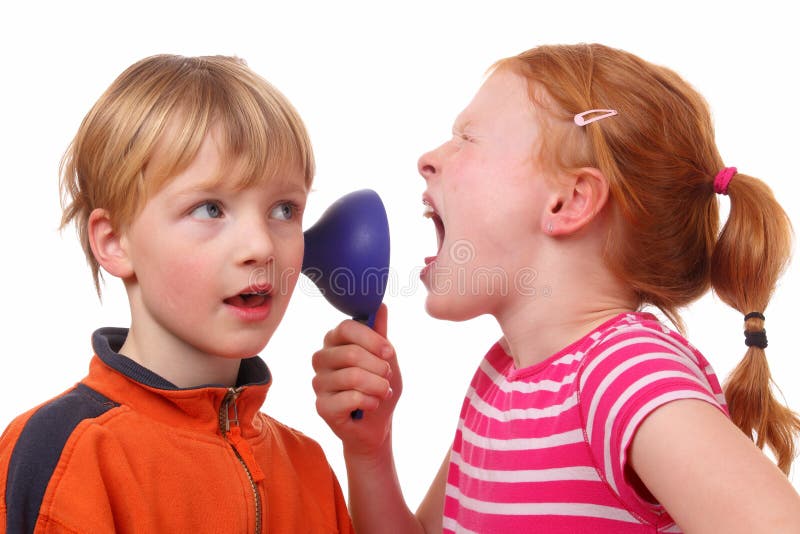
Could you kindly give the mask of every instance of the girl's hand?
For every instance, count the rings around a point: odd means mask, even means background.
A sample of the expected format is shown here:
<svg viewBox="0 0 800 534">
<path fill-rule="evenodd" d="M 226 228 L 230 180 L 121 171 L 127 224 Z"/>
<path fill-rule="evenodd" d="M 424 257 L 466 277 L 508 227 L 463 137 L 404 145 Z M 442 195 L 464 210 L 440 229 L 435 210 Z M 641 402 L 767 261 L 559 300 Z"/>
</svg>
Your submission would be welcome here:
<svg viewBox="0 0 800 534">
<path fill-rule="evenodd" d="M 374 456 L 388 441 L 391 428 L 391 417 L 402 389 L 402 383 L 394 349 L 386 338 L 388 309 L 382 304 L 376 317 L 374 330 L 354 320 L 345 320 L 325 336 L 322 349 L 313 354 L 312 363 L 316 374 L 312 382 L 317 398 L 316 407 L 319 414 L 342 441 L 347 455 Z M 364 412 L 363 419 L 353 420 L 350 413 L 359 408 Z"/>
</svg>

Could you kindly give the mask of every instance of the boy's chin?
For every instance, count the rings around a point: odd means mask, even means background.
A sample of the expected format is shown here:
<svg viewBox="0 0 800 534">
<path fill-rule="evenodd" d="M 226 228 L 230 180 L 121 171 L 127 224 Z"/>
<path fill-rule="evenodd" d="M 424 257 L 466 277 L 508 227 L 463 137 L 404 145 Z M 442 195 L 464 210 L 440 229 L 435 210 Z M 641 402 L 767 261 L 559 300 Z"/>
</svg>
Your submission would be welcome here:
<svg viewBox="0 0 800 534">
<path fill-rule="evenodd" d="M 211 354 L 224 359 L 246 359 L 260 354 L 268 344 L 272 336 L 271 333 L 268 337 L 260 336 L 257 339 L 245 340 L 243 335 L 233 343 L 228 345 L 222 346 L 218 345 L 212 348 Z"/>
</svg>

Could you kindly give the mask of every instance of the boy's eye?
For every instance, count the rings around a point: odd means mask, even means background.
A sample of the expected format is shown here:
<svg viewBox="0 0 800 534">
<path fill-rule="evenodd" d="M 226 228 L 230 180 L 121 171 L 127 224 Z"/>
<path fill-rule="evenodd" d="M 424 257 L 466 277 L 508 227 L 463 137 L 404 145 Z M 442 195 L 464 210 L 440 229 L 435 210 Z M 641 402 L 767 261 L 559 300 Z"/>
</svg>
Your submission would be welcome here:
<svg viewBox="0 0 800 534">
<path fill-rule="evenodd" d="M 270 216 L 277 219 L 282 220 L 292 220 L 295 216 L 297 211 L 297 207 L 294 203 L 290 202 L 281 202 L 272 209 Z"/>
<path fill-rule="evenodd" d="M 191 213 L 193 217 L 201 219 L 211 219 L 220 218 L 222 215 L 222 207 L 218 202 L 212 201 L 207 201 L 195 208 Z"/>
<path fill-rule="evenodd" d="M 297 211 L 297 207 L 294 203 L 286 201 L 288 202 L 282 202 L 275 206 L 272 211 L 271 216 L 277 219 L 282 220 L 290 220 L 294 218 Z"/>
</svg>

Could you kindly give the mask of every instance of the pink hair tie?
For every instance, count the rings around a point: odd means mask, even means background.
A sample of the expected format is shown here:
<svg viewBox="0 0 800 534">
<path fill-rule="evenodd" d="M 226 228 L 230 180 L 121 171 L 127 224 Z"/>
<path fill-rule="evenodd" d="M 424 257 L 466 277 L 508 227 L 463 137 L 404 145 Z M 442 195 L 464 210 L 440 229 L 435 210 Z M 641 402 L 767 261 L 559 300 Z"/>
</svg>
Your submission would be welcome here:
<svg viewBox="0 0 800 534">
<path fill-rule="evenodd" d="M 738 172 L 736 167 L 725 167 L 717 174 L 714 180 L 714 191 L 718 194 L 727 195 L 729 183 Z"/>
</svg>

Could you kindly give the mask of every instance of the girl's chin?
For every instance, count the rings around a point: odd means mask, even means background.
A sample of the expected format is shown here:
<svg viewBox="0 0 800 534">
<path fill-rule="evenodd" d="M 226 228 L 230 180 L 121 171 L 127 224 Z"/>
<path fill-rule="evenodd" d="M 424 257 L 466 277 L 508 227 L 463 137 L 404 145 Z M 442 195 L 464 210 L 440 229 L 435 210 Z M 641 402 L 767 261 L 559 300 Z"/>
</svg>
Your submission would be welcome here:
<svg viewBox="0 0 800 534">
<path fill-rule="evenodd" d="M 483 314 L 470 309 L 463 300 L 459 304 L 458 299 L 445 295 L 431 295 L 429 292 L 425 305 L 425 310 L 431 317 L 436 319 L 457 322 L 465 321 L 476 317 Z"/>
</svg>

